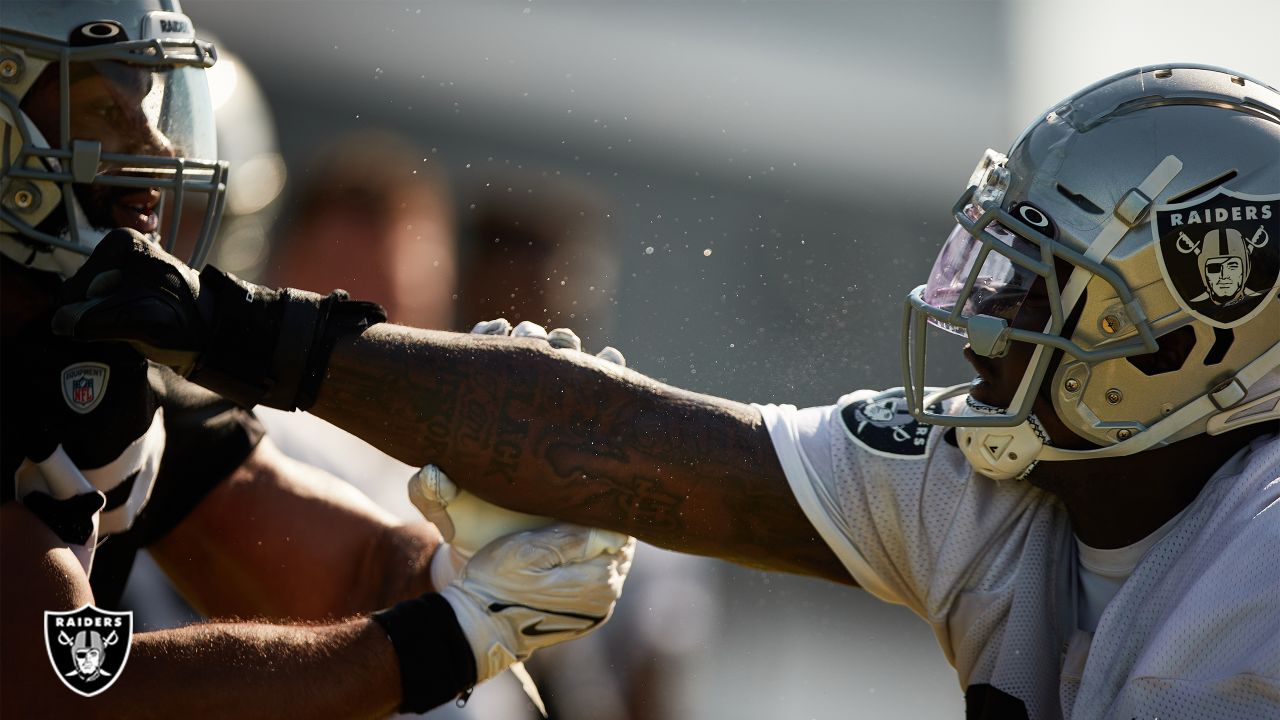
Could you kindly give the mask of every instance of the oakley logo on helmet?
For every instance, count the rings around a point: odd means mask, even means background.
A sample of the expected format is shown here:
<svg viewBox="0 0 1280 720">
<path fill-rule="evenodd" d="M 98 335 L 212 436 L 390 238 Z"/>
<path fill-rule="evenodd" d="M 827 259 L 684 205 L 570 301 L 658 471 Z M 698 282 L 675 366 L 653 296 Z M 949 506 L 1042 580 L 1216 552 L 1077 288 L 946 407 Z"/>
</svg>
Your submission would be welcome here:
<svg viewBox="0 0 1280 720">
<path fill-rule="evenodd" d="M 1228 328 L 1243 324 L 1258 314 L 1280 286 L 1280 212 L 1280 195 L 1249 196 L 1220 189 L 1206 198 L 1186 203 L 1157 207 L 1152 225 L 1162 274 L 1178 302 L 1188 313 L 1215 327 Z"/>
<path fill-rule="evenodd" d="M 58 676 L 69 689 L 85 697 L 92 697 L 106 690 L 117 680 L 127 661 L 131 645 L 133 626 L 132 612 L 114 612 L 101 610 L 93 605 L 86 605 L 74 611 L 64 612 L 45 611 L 44 616 L 45 643 L 49 658 Z"/>
<path fill-rule="evenodd" d="M 1012 211 L 1019 218 L 1035 229 L 1050 237 L 1057 237 L 1057 230 L 1050 219 L 1042 210 L 1027 202 L 1019 202 L 1013 206 Z"/>
</svg>

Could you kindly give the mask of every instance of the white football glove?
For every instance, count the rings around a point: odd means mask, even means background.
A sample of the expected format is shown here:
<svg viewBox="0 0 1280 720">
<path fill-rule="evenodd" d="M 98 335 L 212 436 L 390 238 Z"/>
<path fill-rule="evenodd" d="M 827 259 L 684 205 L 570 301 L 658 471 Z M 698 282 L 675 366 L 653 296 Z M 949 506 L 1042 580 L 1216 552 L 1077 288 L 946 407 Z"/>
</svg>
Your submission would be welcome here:
<svg viewBox="0 0 1280 720">
<path fill-rule="evenodd" d="M 501 538 L 478 551 L 451 584 L 439 591 L 452 607 L 476 657 L 477 684 L 500 673 L 509 666 L 528 657 L 534 650 L 580 637 L 607 621 L 621 592 L 634 555 L 635 540 L 619 533 L 562 523 L 523 532 Z"/>
<path fill-rule="evenodd" d="M 469 559 L 480 549 L 495 539 L 516 532 L 543 527 L 555 522 L 552 518 L 525 514 L 501 508 L 459 488 L 437 466 L 427 465 L 412 476 L 408 484 L 409 499 L 425 518 L 438 527 L 446 543 L 438 548 L 431 561 L 430 572 L 433 588 L 444 588 L 456 578 Z"/>
<path fill-rule="evenodd" d="M 542 326 L 525 320 L 513 328 L 505 318 L 498 319 L 481 322 L 473 327 L 472 334 L 496 335 L 509 335 L 513 337 L 531 337 L 546 340 L 552 347 L 582 351 L 581 339 L 571 330 L 566 328 L 554 329 L 548 333 Z M 625 358 L 620 351 L 610 346 L 606 346 L 594 356 L 625 368 L 626 364 Z"/>
</svg>

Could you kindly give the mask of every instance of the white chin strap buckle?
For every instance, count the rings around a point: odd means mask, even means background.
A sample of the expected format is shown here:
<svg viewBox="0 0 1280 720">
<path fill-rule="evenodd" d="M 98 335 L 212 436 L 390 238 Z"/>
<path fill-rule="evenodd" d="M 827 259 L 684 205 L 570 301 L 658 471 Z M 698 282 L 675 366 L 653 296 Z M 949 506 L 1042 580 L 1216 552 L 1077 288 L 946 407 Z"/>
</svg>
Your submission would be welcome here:
<svg viewBox="0 0 1280 720">
<path fill-rule="evenodd" d="M 1039 457 L 1046 444 L 1047 436 L 1035 415 L 1030 415 L 1026 420 L 1014 427 L 956 427 L 956 435 L 959 448 L 976 471 L 985 476 L 997 480 L 1019 479 L 1029 471 Z M 967 397 L 964 415 L 979 417 L 1004 412 L 1001 408 L 983 405 Z"/>
</svg>

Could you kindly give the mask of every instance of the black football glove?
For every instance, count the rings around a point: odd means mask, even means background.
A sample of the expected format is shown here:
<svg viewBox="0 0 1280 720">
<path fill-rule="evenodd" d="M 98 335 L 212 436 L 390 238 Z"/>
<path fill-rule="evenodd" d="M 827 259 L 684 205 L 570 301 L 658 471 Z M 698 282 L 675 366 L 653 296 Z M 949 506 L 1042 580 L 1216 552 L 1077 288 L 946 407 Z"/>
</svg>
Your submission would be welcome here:
<svg viewBox="0 0 1280 720">
<path fill-rule="evenodd" d="M 312 406 L 336 338 L 361 332 L 370 325 L 385 320 L 385 314 L 377 304 L 348 301 L 345 291 L 337 290 L 327 296 L 287 288 L 274 290 L 243 281 L 210 265 L 199 274 L 132 229 L 118 229 L 105 236 L 79 271 L 63 284 L 63 304 L 52 318 L 53 333 L 81 340 L 116 340 L 130 343 L 155 362 L 171 366 L 185 377 L 249 408 L 257 403 L 287 410 Z"/>
</svg>

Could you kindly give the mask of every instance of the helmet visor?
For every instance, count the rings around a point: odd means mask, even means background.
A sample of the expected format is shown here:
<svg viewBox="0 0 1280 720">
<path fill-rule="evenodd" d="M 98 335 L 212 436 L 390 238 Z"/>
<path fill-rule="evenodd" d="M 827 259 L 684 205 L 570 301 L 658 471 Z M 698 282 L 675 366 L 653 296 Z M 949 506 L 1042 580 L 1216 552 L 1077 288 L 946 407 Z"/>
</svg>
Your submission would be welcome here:
<svg viewBox="0 0 1280 720">
<path fill-rule="evenodd" d="M 962 211 L 969 223 L 958 222 L 944 244 L 934 264 L 921 297 L 927 304 L 950 314 L 957 319 L 979 315 L 993 316 L 1012 322 L 1038 275 L 1014 260 L 1017 255 L 1037 260 L 1040 254 L 1039 248 L 1029 241 L 993 222 L 980 229 L 974 226 L 982 212 L 971 204 Z M 968 333 L 962 323 L 952 323 L 930 316 L 928 322 L 944 330 L 965 337 Z"/>
<path fill-rule="evenodd" d="M 137 162 L 153 165 L 144 158 L 184 158 L 213 161 L 217 156 L 212 104 L 204 69 L 190 66 L 146 66 L 111 60 L 70 62 L 69 77 L 65 107 L 71 140 L 99 141 L 108 171 L 130 170 L 128 161 L 106 160 L 109 155 L 139 155 Z M 69 147 L 62 137 L 62 100 L 56 65 L 48 68 L 23 101 L 22 108 L 52 147 Z M 175 164 L 167 161 L 159 164 L 171 167 Z"/>
<path fill-rule="evenodd" d="M 185 158 L 212 160 L 217 159 L 216 134 L 213 122 L 214 113 L 204 68 L 182 67 L 158 69 L 129 68 L 125 70 L 140 76 L 147 86 L 147 92 L 141 99 L 139 105 L 149 131 L 155 133 L 172 153 Z"/>
</svg>

